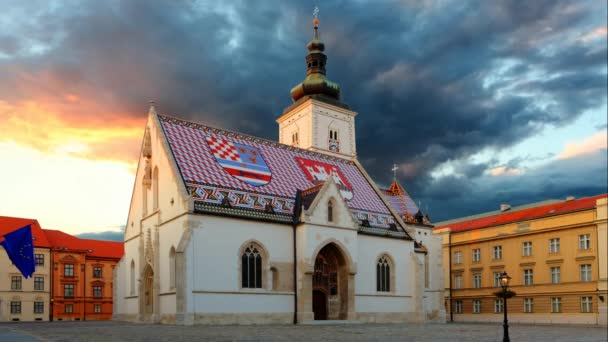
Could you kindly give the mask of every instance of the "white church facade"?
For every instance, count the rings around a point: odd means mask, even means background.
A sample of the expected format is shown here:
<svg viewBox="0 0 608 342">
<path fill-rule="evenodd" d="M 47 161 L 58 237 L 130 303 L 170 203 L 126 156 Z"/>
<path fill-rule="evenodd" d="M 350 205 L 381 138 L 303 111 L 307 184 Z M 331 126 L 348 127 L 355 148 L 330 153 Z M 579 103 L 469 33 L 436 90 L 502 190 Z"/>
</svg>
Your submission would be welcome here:
<svg viewBox="0 0 608 342">
<path fill-rule="evenodd" d="M 279 118 L 279 143 L 157 114 L 153 106 L 149 111 L 124 239 L 125 255 L 114 270 L 114 319 L 183 324 L 229 324 L 302 323 L 318 320 L 349 320 L 365 322 L 445 322 L 441 241 L 432 235 L 432 227 L 402 187 L 395 182 L 389 189 L 380 190 L 356 158 L 355 113 L 340 100 L 340 86 L 326 79 L 324 47 L 318 38 L 315 21 L 315 37 L 308 45 L 308 77 L 291 91 L 294 102 Z"/>
</svg>

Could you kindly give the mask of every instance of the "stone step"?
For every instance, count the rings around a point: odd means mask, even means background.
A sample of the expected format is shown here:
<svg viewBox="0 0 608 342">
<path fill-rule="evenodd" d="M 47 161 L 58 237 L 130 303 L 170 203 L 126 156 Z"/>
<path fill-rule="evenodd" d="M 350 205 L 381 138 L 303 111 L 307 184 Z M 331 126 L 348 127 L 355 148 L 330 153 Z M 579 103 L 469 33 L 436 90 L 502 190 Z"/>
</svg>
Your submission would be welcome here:
<svg viewBox="0 0 608 342">
<path fill-rule="evenodd" d="M 362 322 L 357 320 L 317 320 L 313 321 L 301 323 L 299 324 L 303 325 L 338 325 L 357 324 L 362 324 Z"/>
</svg>

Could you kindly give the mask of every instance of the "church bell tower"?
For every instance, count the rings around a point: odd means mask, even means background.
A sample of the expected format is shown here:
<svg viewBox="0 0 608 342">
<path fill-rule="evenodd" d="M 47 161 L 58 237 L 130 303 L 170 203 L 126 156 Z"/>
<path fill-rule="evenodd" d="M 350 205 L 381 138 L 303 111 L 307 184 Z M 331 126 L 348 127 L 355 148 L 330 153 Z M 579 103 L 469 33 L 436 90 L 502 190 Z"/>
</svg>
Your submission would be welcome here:
<svg viewBox="0 0 608 342">
<path fill-rule="evenodd" d="M 306 57 L 307 67 L 307 76 L 302 82 L 291 89 L 291 96 L 294 103 L 285 109 L 282 114 L 276 121 L 279 125 L 279 142 L 285 144 L 345 158 L 356 158 L 355 129 L 354 125 L 356 113 L 350 110 L 347 104 L 341 101 L 340 86 L 326 78 L 326 67 L 327 57 L 324 53 L 325 45 L 319 40 L 318 19 L 318 9 L 315 8 L 313 24 L 314 28 L 314 36 L 307 46 L 309 52 Z"/>
</svg>

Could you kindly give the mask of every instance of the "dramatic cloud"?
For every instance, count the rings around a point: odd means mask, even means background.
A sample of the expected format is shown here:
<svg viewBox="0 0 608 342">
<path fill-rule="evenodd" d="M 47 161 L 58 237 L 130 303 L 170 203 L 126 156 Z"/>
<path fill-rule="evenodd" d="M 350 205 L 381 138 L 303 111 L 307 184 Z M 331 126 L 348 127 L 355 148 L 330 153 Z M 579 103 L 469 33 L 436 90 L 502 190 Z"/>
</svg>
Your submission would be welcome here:
<svg viewBox="0 0 608 342">
<path fill-rule="evenodd" d="M 359 158 L 378 183 L 388 184 L 392 163 L 400 164 L 400 177 L 407 189 L 439 218 L 480 211 L 497 198 L 493 186 L 515 186 L 506 201 L 525 201 L 569 194 L 592 194 L 601 190 L 587 178 L 576 184 L 564 184 L 562 175 L 527 168 L 528 160 L 514 160 L 509 164 L 490 157 L 478 161 L 470 157 L 485 151 L 504 151 L 550 128 L 570 126 L 588 112 L 606 109 L 606 3 L 599 1 L 397 1 L 329 1 L 321 3 L 320 34 L 326 44 L 328 77 L 341 85 L 344 99 L 357 113 L 357 139 Z M 45 151 L 63 151 L 80 158 L 118 161 L 131 164 L 136 158 L 148 103 L 152 99 L 161 113 L 276 140 L 275 119 L 290 102 L 289 89 L 305 77 L 305 44 L 311 39 L 312 2 L 122 1 L 79 2 L 9 1 L 0 17 L 0 141 L 11 141 Z M 580 147 L 571 159 L 556 160 L 550 155 L 542 164 L 563 167 L 585 147 Z M 479 201 L 455 201 L 466 192 L 478 197 Z M 604 121 L 589 124 L 588 135 L 603 125 Z M 588 171 L 572 165 L 568 171 L 578 175 Z M 528 189 L 509 182 L 525 181 Z M 599 153 L 593 149 L 583 158 Z"/>
</svg>

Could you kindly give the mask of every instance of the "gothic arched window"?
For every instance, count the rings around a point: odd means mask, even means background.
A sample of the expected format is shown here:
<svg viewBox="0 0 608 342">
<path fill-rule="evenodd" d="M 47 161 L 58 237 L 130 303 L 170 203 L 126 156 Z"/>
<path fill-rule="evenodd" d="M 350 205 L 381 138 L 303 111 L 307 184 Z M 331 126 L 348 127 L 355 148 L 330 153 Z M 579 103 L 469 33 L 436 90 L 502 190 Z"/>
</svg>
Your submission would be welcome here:
<svg viewBox="0 0 608 342">
<path fill-rule="evenodd" d="M 391 267 L 389 258 L 385 255 L 378 260 L 376 267 L 377 275 L 377 291 L 382 292 L 390 292 L 390 287 L 391 289 L 390 282 L 391 284 L 390 269 Z"/>
<path fill-rule="evenodd" d="M 327 218 L 328 222 L 334 222 L 334 215 L 333 200 L 331 200 L 328 202 L 327 213 Z"/>
<path fill-rule="evenodd" d="M 134 295 L 135 293 L 135 265 L 134 260 L 132 260 L 130 266 L 130 295 Z"/>
<path fill-rule="evenodd" d="M 243 250 L 241 256 L 241 283 L 242 288 L 262 288 L 263 271 L 262 266 L 263 258 L 261 252 L 261 248 L 254 244 L 248 244 Z"/>
<path fill-rule="evenodd" d="M 174 289 L 175 287 L 176 266 L 175 261 L 175 248 L 171 247 L 169 254 L 169 285 L 170 289 Z"/>
</svg>

